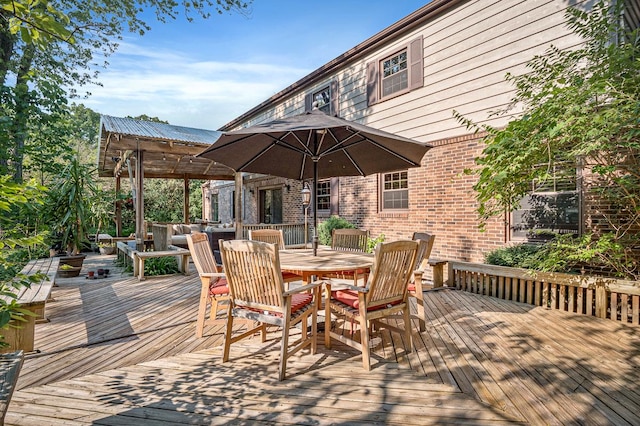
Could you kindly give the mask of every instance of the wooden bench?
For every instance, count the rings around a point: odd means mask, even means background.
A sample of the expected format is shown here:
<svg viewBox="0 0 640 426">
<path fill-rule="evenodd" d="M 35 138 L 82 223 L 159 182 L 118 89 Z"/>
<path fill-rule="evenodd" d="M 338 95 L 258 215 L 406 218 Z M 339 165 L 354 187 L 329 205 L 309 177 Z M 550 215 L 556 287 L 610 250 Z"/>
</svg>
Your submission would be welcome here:
<svg viewBox="0 0 640 426">
<path fill-rule="evenodd" d="M 2 351 L 20 350 L 31 353 L 34 349 L 35 322 L 47 322 L 45 315 L 45 303 L 50 297 L 52 288 L 54 284 L 60 261 L 59 257 L 30 260 L 20 272 L 25 275 L 34 275 L 39 272 L 45 274 L 44 278 L 37 282 L 33 282 L 29 288 L 23 287 L 18 290 L 16 302 L 23 308 L 25 308 L 35 313 L 35 316 L 26 316 L 24 322 L 19 323 L 20 328 L 12 328 L 2 331 L 5 342 L 9 344 L 9 349 L 3 349 Z M 5 301 L 10 302 L 9 296 L 1 296 Z"/>
<path fill-rule="evenodd" d="M 14 391 L 23 362 L 24 357 L 22 351 L 12 353 L 3 355 L 0 356 L 0 425 L 4 425 L 4 420 L 12 395 Z"/>
<path fill-rule="evenodd" d="M 139 280 L 144 280 L 144 270 L 145 260 L 150 258 L 171 257 L 179 258 L 178 265 L 179 270 L 185 274 L 183 275 L 188 275 L 189 271 L 188 265 L 189 261 L 190 252 L 189 250 L 169 245 L 168 250 L 154 251 L 142 251 L 133 250 L 132 253 L 134 268 L 134 275 L 138 277 Z"/>
</svg>

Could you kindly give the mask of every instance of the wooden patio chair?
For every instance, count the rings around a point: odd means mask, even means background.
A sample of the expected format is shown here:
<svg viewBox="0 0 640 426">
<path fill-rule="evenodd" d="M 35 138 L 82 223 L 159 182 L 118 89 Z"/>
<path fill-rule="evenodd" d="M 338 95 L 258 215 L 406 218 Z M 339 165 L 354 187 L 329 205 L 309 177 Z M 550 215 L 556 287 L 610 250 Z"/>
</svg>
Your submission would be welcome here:
<svg viewBox="0 0 640 426">
<path fill-rule="evenodd" d="M 283 231 L 280 229 L 258 229 L 256 230 L 249 230 L 249 240 L 255 241 L 259 241 L 277 245 L 279 250 L 285 250 L 285 245 Z M 284 282 L 287 283 L 298 281 L 302 281 L 303 277 L 292 272 L 286 271 L 282 272 Z"/>
<path fill-rule="evenodd" d="M 351 229 L 332 229 L 332 250 L 343 251 L 367 252 L 368 248 L 369 234 L 369 230 Z M 326 275 L 327 278 L 349 280 L 353 280 L 355 286 L 361 278 L 365 282 L 366 282 L 369 272 L 368 270 L 358 270 L 356 271 L 342 271 L 335 274 Z"/>
<path fill-rule="evenodd" d="M 373 325 L 405 334 L 406 353 L 411 352 L 412 348 L 411 327 L 408 298 L 408 284 L 415 268 L 415 262 L 419 244 L 415 241 L 406 241 L 381 243 L 376 246 L 374 266 L 365 287 L 348 285 L 342 290 L 332 291 L 330 279 L 326 284 L 325 303 L 325 321 L 329 322 L 332 312 L 340 319 L 358 322 L 359 326 L 360 341 L 353 340 L 353 331 L 350 338 L 341 333 L 337 333 L 330 328 L 329 324 L 325 325 L 325 346 L 330 349 L 331 345 L 330 339 L 334 338 L 361 351 L 363 359 L 363 365 L 366 370 L 370 370 L 370 330 Z M 383 318 L 392 316 L 399 313 L 403 313 L 404 325 L 403 329 L 378 321 Z"/>
<path fill-rule="evenodd" d="M 231 294 L 225 336 L 222 362 L 228 362 L 231 344 L 253 335 L 260 330 L 262 334 L 262 341 L 266 340 L 266 324 L 282 327 L 282 334 L 279 370 L 279 380 L 284 380 L 287 361 L 289 357 L 305 347 L 310 346 L 311 354 L 315 354 L 317 342 L 317 301 L 320 295 L 320 282 L 311 283 L 292 290 L 285 291 L 280 266 L 278 245 L 263 242 L 243 240 L 221 241 L 221 255 Z M 232 336 L 234 317 L 261 323 L 256 327 L 251 328 L 238 336 Z M 300 322 L 301 337 L 292 345 L 289 341 L 289 330 Z M 308 325 L 309 318 L 311 322 L 311 327 L 309 332 Z"/>
<path fill-rule="evenodd" d="M 226 277 L 222 272 L 222 268 L 216 262 L 211 249 L 207 235 L 203 233 L 196 232 L 191 234 L 186 235 L 187 242 L 192 259 L 201 280 L 201 288 L 196 328 L 196 337 L 200 339 L 203 335 L 204 325 L 211 325 L 217 316 L 218 308 L 218 303 L 229 299 L 229 290 Z M 209 319 L 206 320 L 207 309 L 210 309 Z"/>
<path fill-rule="evenodd" d="M 368 250 L 369 230 L 349 229 L 332 229 L 332 250 L 340 250 L 364 252 Z"/>
<path fill-rule="evenodd" d="M 416 299 L 417 314 L 419 322 L 419 328 L 421 332 L 426 330 L 426 320 L 424 304 L 424 296 L 423 292 L 422 279 L 424 272 L 428 266 L 429 257 L 432 250 L 435 239 L 435 236 L 431 234 L 425 233 L 414 232 L 412 239 L 420 242 L 416 258 L 415 270 L 411 281 L 408 287 L 409 295 L 415 297 Z"/>
</svg>

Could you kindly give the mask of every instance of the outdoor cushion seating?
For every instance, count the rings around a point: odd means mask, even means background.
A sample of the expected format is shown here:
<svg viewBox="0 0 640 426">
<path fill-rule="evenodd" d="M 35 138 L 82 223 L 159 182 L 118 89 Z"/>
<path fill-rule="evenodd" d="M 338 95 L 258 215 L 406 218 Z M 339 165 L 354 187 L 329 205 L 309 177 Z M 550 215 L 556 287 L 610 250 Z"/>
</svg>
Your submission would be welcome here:
<svg viewBox="0 0 640 426">
<path fill-rule="evenodd" d="M 325 344 L 326 348 L 331 348 L 331 338 L 335 338 L 345 344 L 361 351 L 363 359 L 363 366 L 366 370 L 370 370 L 370 330 L 373 325 L 405 334 L 405 349 L 407 353 L 412 351 L 411 325 L 408 298 L 408 284 L 413 274 L 419 244 L 415 241 L 406 241 L 381 243 L 376 246 L 374 265 L 365 287 L 349 285 L 339 291 L 331 291 L 332 283 L 330 279 L 326 285 L 325 320 L 329 321 L 333 314 L 346 325 L 347 321 L 359 323 L 359 341 L 353 338 L 353 331 L 350 338 L 344 334 L 333 331 L 333 327 L 325 325 Z M 393 326 L 387 322 L 379 322 L 381 318 L 389 317 L 399 313 L 403 314 L 403 329 Z M 356 294 L 358 299 L 356 304 L 354 300 Z"/>
<path fill-rule="evenodd" d="M 267 243 L 276 244 L 280 250 L 286 249 L 285 248 L 284 238 L 282 229 L 259 229 L 255 230 L 249 230 L 249 240 L 266 242 Z M 286 283 L 303 280 L 301 276 L 289 271 L 283 271 L 282 273 L 285 284 Z"/>
<path fill-rule="evenodd" d="M 315 354 L 317 335 L 317 303 L 319 299 L 321 282 L 315 282 L 285 292 L 280 266 L 278 245 L 248 240 L 220 241 L 220 246 L 224 269 L 228 280 L 231 296 L 225 334 L 225 341 L 222 362 L 228 362 L 230 355 L 230 345 L 261 331 L 263 343 L 266 339 L 266 324 L 281 327 L 282 331 L 279 370 L 279 380 L 284 380 L 287 361 L 289 357 L 304 348 L 310 347 L 311 354 Z M 244 319 L 248 330 L 238 335 L 233 335 L 234 318 Z M 300 324 L 300 338 L 291 344 L 289 340 L 290 329 Z M 256 321 L 260 324 L 256 327 L 250 326 L 250 321 Z M 307 321 L 311 320 L 310 329 Z"/>
<path fill-rule="evenodd" d="M 217 317 L 218 303 L 229 299 L 229 290 L 226 278 L 222 272 L 222 269 L 216 262 L 210 247 L 208 238 L 206 234 L 197 232 L 198 233 L 187 234 L 186 237 L 190 253 L 201 280 L 201 288 L 196 328 L 196 337 L 200 338 L 203 336 L 204 326 L 213 323 Z M 209 319 L 206 320 L 207 309 L 210 309 Z"/>
<path fill-rule="evenodd" d="M 416 258 L 416 265 L 412 279 L 408 286 L 409 294 L 416 298 L 417 313 L 419 322 L 420 331 L 426 331 L 426 319 L 424 305 L 422 278 L 425 270 L 429 264 L 429 257 L 432 250 L 435 239 L 435 236 L 431 234 L 414 232 L 412 239 L 420 241 L 420 244 Z"/>
</svg>

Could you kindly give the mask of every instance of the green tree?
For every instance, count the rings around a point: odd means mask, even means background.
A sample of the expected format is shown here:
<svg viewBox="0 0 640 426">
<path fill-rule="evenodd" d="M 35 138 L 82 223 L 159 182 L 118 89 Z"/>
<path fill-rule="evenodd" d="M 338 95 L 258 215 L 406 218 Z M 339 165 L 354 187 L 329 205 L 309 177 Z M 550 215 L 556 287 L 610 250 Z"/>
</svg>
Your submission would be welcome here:
<svg viewBox="0 0 640 426">
<path fill-rule="evenodd" d="M 29 250 L 42 242 L 44 235 L 35 233 L 20 220 L 22 212 L 42 202 L 42 188 L 32 181 L 25 184 L 15 184 L 9 176 L 0 176 L 0 228 L 0 296 L 8 296 L 7 300 L 0 298 L 0 332 L 9 326 L 10 321 L 20 322 L 24 320 L 24 316 L 29 314 L 28 310 L 20 307 L 16 302 L 17 291 L 41 277 L 34 275 L 29 277 L 16 274 L 26 262 L 21 263 L 22 258 L 16 259 L 14 255 L 17 249 Z M 5 345 L 0 333 L 0 348 Z"/>
<path fill-rule="evenodd" d="M 67 114 L 67 99 L 78 95 L 76 88 L 98 82 L 98 59 L 107 57 L 117 49 L 119 41 L 125 32 L 144 34 L 151 26 L 140 17 L 144 11 L 153 10 L 158 21 L 176 18 L 181 12 L 190 21 L 196 16 L 208 18 L 211 10 L 221 13 L 232 10 L 241 11 L 247 10 L 247 3 L 239 0 L 206 0 L 197 2 L 168 0 L 105 0 L 94 2 L 81 0 L 61 1 L 28 0 L 24 1 L 0 0 L 0 134 L 0 174 L 11 174 L 16 182 L 23 180 L 24 159 L 31 145 L 52 153 L 61 142 L 52 136 L 60 135 L 56 123 Z"/>
<path fill-rule="evenodd" d="M 508 116 L 521 109 L 520 118 L 510 121 L 503 129 L 477 125 L 454 112 L 460 121 L 477 130 L 486 132 L 484 153 L 476 160 L 478 181 L 475 187 L 482 221 L 518 207 L 521 198 L 529 192 L 534 180 L 543 185 L 552 178 L 552 172 L 556 165 L 571 164 L 582 167 L 591 180 L 590 194 L 596 195 L 605 213 L 591 212 L 591 224 L 604 224 L 593 229 L 595 233 L 579 240 L 569 249 L 565 248 L 563 254 L 573 251 L 572 256 L 582 262 L 594 262 L 608 267 L 627 277 L 640 277 L 637 259 L 638 235 L 640 228 L 640 129 L 638 119 L 640 108 L 640 46 L 637 30 L 630 31 L 622 26 L 624 2 L 618 1 L 611 7 L 610 2 L 599 1 L 589 13 L 572 7 L 567 10 L 567 25 L 585 40 L 577 50 L 561 50 L 552 46 L 544 55 L 535 57 L 528 64 L 528 73 L 520 76 L 507 75 L 507 80 L 515 86 L 516 92 L 511 104 L 496 115 Z"/>
</svg>

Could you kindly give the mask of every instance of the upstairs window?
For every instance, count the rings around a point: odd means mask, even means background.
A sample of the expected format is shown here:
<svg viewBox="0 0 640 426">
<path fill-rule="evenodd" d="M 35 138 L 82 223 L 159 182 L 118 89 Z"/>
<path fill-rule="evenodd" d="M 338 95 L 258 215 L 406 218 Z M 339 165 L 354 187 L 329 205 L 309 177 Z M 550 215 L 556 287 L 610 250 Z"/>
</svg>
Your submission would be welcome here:
<svg viewBox="0 0 640 426">
<path fill-rule="evenodd" d="M 390 57 L 382 61 L 382 69 L 381 73 L 382 85 L 382 98 L 387 97 L 397 92 L 404 91 L 408 86 L 407 50 L 406 49 L 401 52 Z"/>
<path fill-rule="evenodd" d="M 306 94 L 305 99 L 305 111 L 310 111 L 316 108 L 328 115 L 337 116 L 339 115 L 339 99 L 338 95 L 339 87 L 337 80 L 333 80 L 326 85 L 315 89 Z"/>
<path fill-rule="evenodd" d="M 409 208 L 408 201 L 408 172 L 406 171 L 387 173 L 382 175 L 381 194 L 381 210 L 405 210 Z"/>
<path fill-rule="evenodd" d="M 328 86 L 317 92 L 312 95 L 313 102 L 312 107 L 318 109 L 322 111 L 326 114 L 330 114 L 331 109 L 331 105 L 330 98 L 331 100 L 330 91 L 330 87 Z"/>
<path fill-rule="evenodd" d="M 369 106 L 387 99 L 404 94 L 424 86 L 424 62 L 423 37 L 419 37 L 406 44 L 391 54 L 379 58 L 367 64 L 367 100 Z"/>
</svg>

